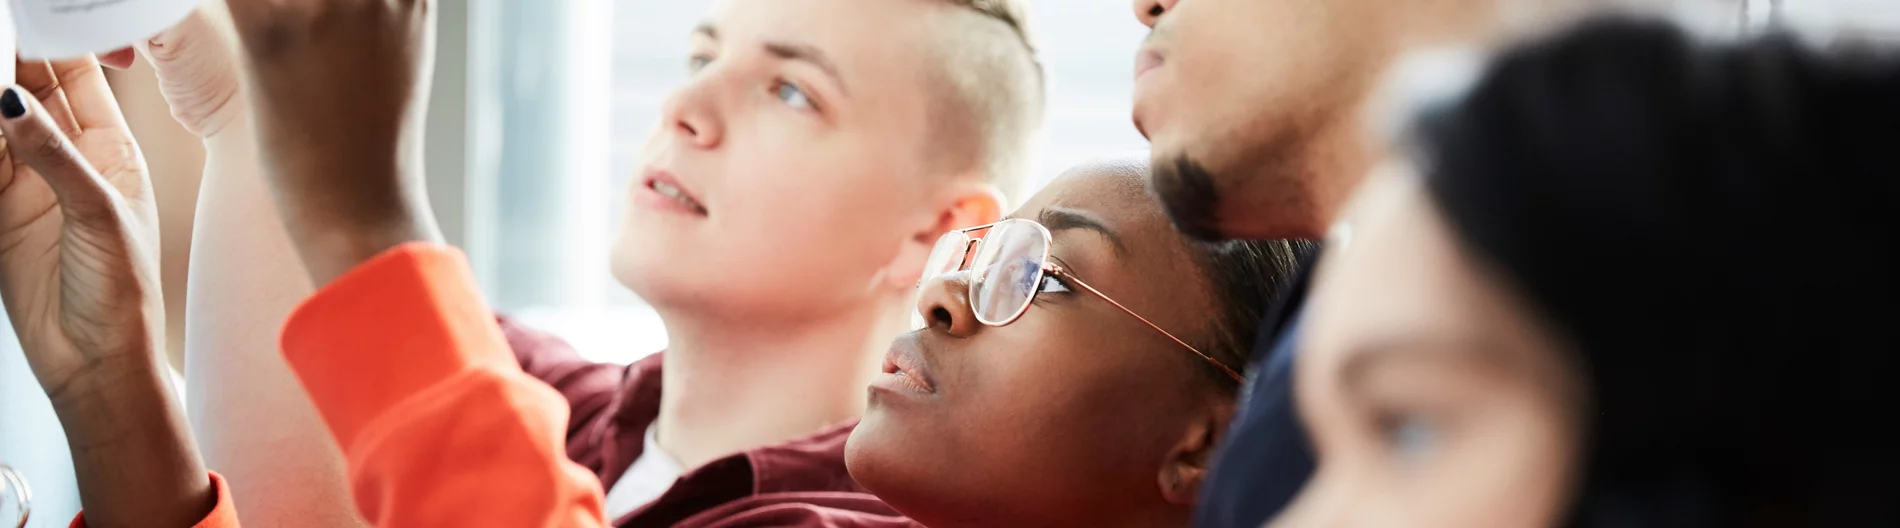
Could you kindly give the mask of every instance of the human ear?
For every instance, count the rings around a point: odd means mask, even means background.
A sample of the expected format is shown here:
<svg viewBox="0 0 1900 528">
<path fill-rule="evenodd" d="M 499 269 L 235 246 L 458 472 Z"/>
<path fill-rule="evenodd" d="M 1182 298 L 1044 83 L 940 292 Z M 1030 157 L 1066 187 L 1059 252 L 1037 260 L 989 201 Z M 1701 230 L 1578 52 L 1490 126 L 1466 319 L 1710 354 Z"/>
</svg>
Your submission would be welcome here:
<svg viewBox="0 0 1900 528">
<path fill-rule="evenodd" d="M 976 178 L 960 178 L 946 193 L 929 220 L 921 223 L 903 242 L 892 261 L 887 264 L 882 275 L 887 278 L 889 285 L 906 288 L 914 287 L 921 280 L 925 262 L 939 238 L 949 231 L 993 223 L 1001 218 L 1005 200 L 998 187 Z"/>
<path fill-rule="evenodd" d="M 1225 400 L 1211 404 L 1206 410 L 1187 423 L 1178 442 L 1170 452 L 1157 477 L 1158 489 L 1163 498 L 1171 504 L 1193 506 L 1199 495 L 1199 489 L 1207 474 L 1215 449 L 1234 413 L 1234 404 Z"/>
</svg>

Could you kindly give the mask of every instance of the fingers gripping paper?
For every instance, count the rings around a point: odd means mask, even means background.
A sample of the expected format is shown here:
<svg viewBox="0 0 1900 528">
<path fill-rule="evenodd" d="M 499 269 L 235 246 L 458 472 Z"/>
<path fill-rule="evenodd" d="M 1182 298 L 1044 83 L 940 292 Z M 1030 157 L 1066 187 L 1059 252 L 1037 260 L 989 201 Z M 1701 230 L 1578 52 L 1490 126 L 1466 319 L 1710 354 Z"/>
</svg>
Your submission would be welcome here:
<svg viewBox="0 0 1900 528">
<path fill-rule="evenodd" d="M 17 43 L 19 56 L 24 59 L 65 59 L 124 48 L 158 33 L 183 19 L 199 0 L 5 0 L 11 11 L 11 22 L 6 29 L 0 29 L 0 36 Z M 12 76 L 10 70 L 5 77 L 10 83 Z"/>
</svg>

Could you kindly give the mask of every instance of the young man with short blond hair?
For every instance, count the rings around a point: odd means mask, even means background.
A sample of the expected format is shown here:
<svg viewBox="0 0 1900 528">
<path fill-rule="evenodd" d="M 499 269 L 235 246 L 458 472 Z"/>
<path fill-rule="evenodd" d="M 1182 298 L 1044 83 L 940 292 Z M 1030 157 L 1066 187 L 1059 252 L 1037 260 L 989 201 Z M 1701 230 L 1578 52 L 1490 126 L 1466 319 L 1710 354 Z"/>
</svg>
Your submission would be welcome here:
<svg viewBox="0 0 1900 528">
<path fill-rule="evenodd" d="M 645 144 L 612 255 L 613 274 L 658 310 L 668 329 L 669 349 L 629 366 L 588 363 L 557 339 L 510 323 L 503 324 L 522 368 L 561 391 L 570 405 L 567 454 L 600 477 L 609 497 L 607 513 L 621 525 L 663 525 L 754 492 L 753 482 L 794 482 L 813 491 L 854 488 L 841 463 L 842 441 L 864 406 L 863 389 L 892 337 L 905 328 L 921 266 L 938 235 L 951 229 L 994 221 L 1031 175 L 1043 104 L 1043 79 L 1018 1 L 926 0 L 722 0 L 692 35 L 691 76 L 664 103 L 662 122 Z M 284 229 L 256 217 L 274 214 L 248 141 L 222 141 L 220 134 L 248 134 L 247 104 L 272 109 L 307 133 L 337 119 L 359 119 L 334 140 L 350 143 L 361 158 L 324 160 L 338 174 L 400 169 L 417 176 L 367 196 L 301 197 L 285 215 L 337 215 L 340 222 L 389 226 L 402 222 L 368 213 L 365 202 L 421 201 L 416 133 L 407 133 L 406 116 L 366 109 L 342 115 L 297 114 L 341 81 L 366 86 L 401 78 L 368 76 L 387 59 L 365 56 L 338 71 L 282 70 L 256 59 L 258 92 L 216 101 L 218 71 L 192 71 L 187 60 L 161 65 L 175 109 L 220 123 L 186 123 L 192 130 L 209 131 L 213 165 L 196 233 L 190 347 L 195 420 L 213 467 L 230 477 L 247 521 L 275 526 L 322 525 L 304 513 L 344 507 L 337 453 L 315 448 L 281 449 L 286 441 L 325 433 L 277 351 L 273 330 L 312 287 Z M 287 139 L 259 120 L 259 143 L 269 156 Z M 803 466 L 755 463 L 816 452 Z M 303 94 L 298 103 L 254 99 L 264 94 Z M 438 238 L 426 218 L 407 225 Z M 317 276 L 343 271 L 310 267 Z M 327 469 L 287 473 L 285 467 Z"/>
</svg>

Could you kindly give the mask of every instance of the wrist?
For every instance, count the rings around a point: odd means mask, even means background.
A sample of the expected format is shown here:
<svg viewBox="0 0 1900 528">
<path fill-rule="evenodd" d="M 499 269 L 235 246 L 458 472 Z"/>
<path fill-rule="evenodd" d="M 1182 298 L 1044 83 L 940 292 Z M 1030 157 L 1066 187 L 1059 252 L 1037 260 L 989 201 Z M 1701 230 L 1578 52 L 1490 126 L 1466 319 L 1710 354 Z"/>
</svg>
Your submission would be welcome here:
<svg viewBox="0 0 1900 528">
<path fill-rule="evenodd" d="M 248 124 L 249 119 L 246 100 L 233 89 L 208 105 L 209 111 L 190 113 L 178 108 L 173 109 L 174 119 L 178 120 L 186 129 L 208 143 L 220 137 L 237 137 L 247 141 L 255 141 L 247 134 L 230 133 L 241 124 Z"/>
<path fill-rule="evenodd" d="M 138 362 L 129 362 L 92 366 L 52 397 L 54 410 L 65 431 L 87 523 L 93 526 L 190 526 L 202 519 L 216 505 L 216 495 L 169 382 L 169 371 L 154 361 Z"/>
<path fill-rule="evenodd" d="M 257 147 L 247 103 L 240 97 L 234 97 L 230 101 L 195 125 L 187 128 L 195 132 L 207 148 L 208 155 L 213 150 L 240 148 L 255 151 Z M 175 115 L 179 120 L 184 118 Z"/>
<path fill-rule="evenodd" d="M 286 227 L 314 286 L 320 288 L 358 265 L 400 245 L 413 242 L 441 242 L 441 237 L 425 200 L 414 205 L 397 208 L 392 211 L 379 211 L 377 215 L 339 216 L 330 211 L 286 215 Z M 288 210 L 295 206 L 283 204 Z"/>
<path fill-rule="evenodd" d="M 47 396 L 71 443 L 76 447 L 110 443 L 120 440 L 135 440 L 125 434 L 146 426 L 149 420 L 142 418 L 164 413 L 172 396 L 166 370 L 148 357 L 129 354 L 122 358 L 103 359 L 90 363 L 57 386 L 48 386 Z"/>
</svg>

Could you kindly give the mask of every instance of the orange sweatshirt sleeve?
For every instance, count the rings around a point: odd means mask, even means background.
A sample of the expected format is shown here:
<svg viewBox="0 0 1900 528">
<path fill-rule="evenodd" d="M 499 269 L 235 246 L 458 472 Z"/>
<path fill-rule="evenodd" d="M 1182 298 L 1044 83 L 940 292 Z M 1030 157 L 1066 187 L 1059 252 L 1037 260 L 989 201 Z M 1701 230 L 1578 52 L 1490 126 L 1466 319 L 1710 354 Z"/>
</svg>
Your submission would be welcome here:
<svg viewBox="0 0 1900 528">
<path fill-rule="evenodd" d="M 222 477 L 214 472 L 210 472 L 209 476 L 215 492 L 216 502 L 212 511 L 207 514 L 205 518 L 195 524 L 190 528 L 236 528 L 240 526 L 234 504 L 227 485 Z M 68 528 L 87 528 L 87 524 L 82 511 L 70 524 Z"/>
<path fill-rule="evenodd" d="M 564 446 L 567 406 L 562 396 L 520 370 L 461 253 L 444 245 L 410 244 L 386 251 L 324 287 L 292 314 L 282 334 L 283 352 L 345 453 L 354 499 L 362 515 L 379 527 L 438 526 L 479 527 L 605 527 L 599 479 L 566 458 Z"/>
</svg>

